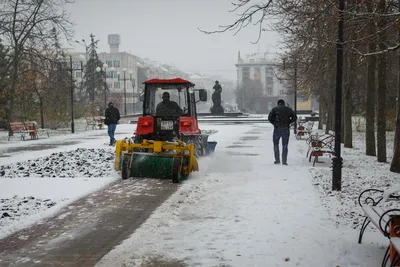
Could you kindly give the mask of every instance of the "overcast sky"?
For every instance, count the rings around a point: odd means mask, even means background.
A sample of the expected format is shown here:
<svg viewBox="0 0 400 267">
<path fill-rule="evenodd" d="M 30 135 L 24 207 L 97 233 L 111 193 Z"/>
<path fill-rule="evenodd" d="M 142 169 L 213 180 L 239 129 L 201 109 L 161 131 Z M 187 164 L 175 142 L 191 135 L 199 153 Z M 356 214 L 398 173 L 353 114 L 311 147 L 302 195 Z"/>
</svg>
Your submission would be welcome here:
<svg viewBox="0 0 400 267">
<path fill-rule="evenodd" d="M 237 54 L 240 49 L 242 57 L 255 52 L 276 52 L 279 39 L 277 34 L 272 32 L 264 32 L 263 36 L 259 43 L 255 45 L 249 42 L 257 40 L 258 28 L 250 26 L 233 37 L 234 32 L 228 32 L 220 34 L 206 35 L 197 29 L 214 30 L 219 26 L 233 23 L 237 17 L 234 13 L 229 13 L 232 7 L 231 2 L 236 0 L 75 0 L 74 4 L 66 6 L 71 15 L 72 20 L 76 23 L 74 39 L 80 40 L 85 39 L 88 43 L 90 32 L 94 34 L 99 41 L 99 52 L 109 52 L 109 47 L 107 43 L 107 34 L 116 33 L 121 35 L 120 52 L 126 51 L 143 58 L 147 57 L 161 63 L 173 64 L 187 72 L 197 72 L 212 75 L 219 75 L 236 81 L 236 70 Z M 80 51 L 84 51 L 83 47 L 73 43 L 74 48 Z"/>
</svg>

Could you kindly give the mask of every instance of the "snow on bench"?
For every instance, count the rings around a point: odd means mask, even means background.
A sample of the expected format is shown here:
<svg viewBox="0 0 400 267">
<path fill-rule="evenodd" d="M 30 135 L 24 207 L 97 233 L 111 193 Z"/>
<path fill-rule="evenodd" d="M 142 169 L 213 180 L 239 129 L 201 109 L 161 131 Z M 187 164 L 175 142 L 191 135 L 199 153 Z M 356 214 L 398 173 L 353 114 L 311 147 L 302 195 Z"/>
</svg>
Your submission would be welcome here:
<svg viewBox="0 0 400 267">
<path fill-rule="evenodd" d="M 386 263 L 391 259 L 392 264 L 395 264 L 394 257 L 395 251 L 390 240 L 396 237 L 400 237 L 400 208 L 391 208 L 378 206 L 381 202 L 396 201 L 399 205 L 400 196 L 394 194 L 399 192 L 398 188 L 392 188 L 386 191 L 372 188 L 363 191 L 359 196 L 358 202 L 364 213 L 365 218 L 359 233 L 358 243 L 362 242 L 363 235 L 366 228 L 371 222 L 380 231 L 383 236 L 387 237 L 390 241 L 382 262 L 382 266 L 386 266 Z M 390 265 L 395 266 L 397 265 Z"/>
<path fill-rule="evenodd" d="M 315 165 L 315 163 L 319 162 L 317 158 L 324 156 L 324 154 L 328 154 L 330 158 L 335 155 L 334 146 L 335 137 L 334 139 L 334 134 L 330 133 L 328 134 L 320 135 L 316 134 L 312 134 L 308 139 L 307 137 L 306 143 L 308 144 L 309 148 L 308 148 L 306 157 L 310 158 L 309 159 L 309 163 L 310 161 L 311 163 L 312 157 L 314 157 L 313 164 L 313 168 Z"/>
</svg>

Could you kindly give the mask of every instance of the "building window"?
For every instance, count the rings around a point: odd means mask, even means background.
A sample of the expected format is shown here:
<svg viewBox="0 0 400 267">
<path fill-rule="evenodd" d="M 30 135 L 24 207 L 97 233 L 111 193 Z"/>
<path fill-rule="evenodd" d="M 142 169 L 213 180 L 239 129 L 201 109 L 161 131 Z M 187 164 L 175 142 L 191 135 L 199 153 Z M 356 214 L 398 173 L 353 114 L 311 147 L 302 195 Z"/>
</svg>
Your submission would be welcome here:
<svg viewBox="0 0 400 267">
<path fill-rule="evenodd" d="M 255 67 L 254 70 L 254 80 L 261 80 L 261 72 L 260 67 Z"/>
<path fill-rule="evenodd" d="M 82 78 L 82 72 L 78 71 L 79 72 L 75 72 L 75 77 L 78 78 Z"/>
<path fill-rule="evenodd" d="M 250 78 L 250 68 L 248 67 L 243 67 L 242 70 L 242 79 L 243 81 L 251 79 Z"/>
<path fill-rule="evenodd" d="M 112 72 L 111 71 L 107 71 L 106 74 L 107 79 L 108 78 L 112 78 Z"/>
<path fill-rule="evenodd" d="M 113 83 L 107 83 L 108 87 L 109 88 L 113 88 Z"/>
<path fill-rule="evenodd" d="M 120 61 L 114 61 L 114 67 L 118 68 L 119 66 L 120 68 Z"/>
<path fill-rule="evenodd" d="M 120 82 L 114 82 L 114 88 L 119 89 L 120 89 Z"/>
<path fill-rule="evenodd" d="M 266 89 L 266 94 L 268 95 L 272 95 L 273 89 L 273 87 L 271 86 L 267 86 Z"/>
<path fill-rule="evenodd" d="M 106 63 L 108 66 L 109 67 L 113 67 L 112 61 L 106 61 Z"/>
</svg>

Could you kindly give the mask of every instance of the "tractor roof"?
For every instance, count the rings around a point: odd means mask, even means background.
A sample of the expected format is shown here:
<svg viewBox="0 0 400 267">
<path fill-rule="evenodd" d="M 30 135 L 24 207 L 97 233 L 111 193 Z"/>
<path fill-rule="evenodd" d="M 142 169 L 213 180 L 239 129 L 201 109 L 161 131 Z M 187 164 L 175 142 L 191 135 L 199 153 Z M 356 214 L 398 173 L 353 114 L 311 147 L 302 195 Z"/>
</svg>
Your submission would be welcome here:
<svg viewBox="0 0 400 267">
<path fill-rule="evenodd" d="M 171 86 L 172 85 L 180 85 L 192 87 L 196 85 L 191 82 L 180 78 L 175 78 L 171 79 L 151 79 L 144 82 L 142 83 L 147 85 L 151 84 L 158 85 L 163 85 L 163 84 Z"/>
</svg>

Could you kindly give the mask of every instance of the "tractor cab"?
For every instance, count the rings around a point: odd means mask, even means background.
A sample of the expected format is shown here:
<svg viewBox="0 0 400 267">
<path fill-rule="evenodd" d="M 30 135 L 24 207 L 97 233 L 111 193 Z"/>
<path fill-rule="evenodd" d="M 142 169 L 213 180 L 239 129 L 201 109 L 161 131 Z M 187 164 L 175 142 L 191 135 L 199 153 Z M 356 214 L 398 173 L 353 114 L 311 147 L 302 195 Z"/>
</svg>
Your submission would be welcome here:
<svg viewBox="0 0 400 267">
<path fill-rule="evenodd" d="M 197 119 L 196 102 L 207 100 L 207 93 L 205 89 L 194 90 L 194 84 L 186 80 L 177 78 L 168 80 L 152 79 L 144 82 L 144 93 L 141 97 L 143 104 L 143 116 L 138 118 L 137 126 L 133 143 L 122 140 L 117 141 L 116 146 L 115 169 L 120 171 L 123 179 L 131 177 L 141 177 L 165 179 L 171 179 L 176 184 L 187 177 L 191 172 L 199 170 L 197 157 L 208 155 L 208 135 L 202 134 L 198 126 Z M 198 91 L 199 101 L 195 100 Z"/>
<path fill-rule="evenodd" d="M 145 86 L 144 91 L 140 98 L 143 103 L 143 116 L 138 118 L 137 128 L 135 132 L 135 143 L 140 143 L 143 139 L 161 141 L 173 141 L 179 139 L 183 139 L 197 135 L 202 135 L 198 126 L 197 117 L 196 103 L 200 101 L 207 101 L 207 91 L 204 89 L 194 89 L 195 84 L 183 79 L 177 78 L 175 79 L 154 79 L 148 80 L 143 83 Z M 197 94 L 199 99 L 196 102 Z"/>
</svg>

